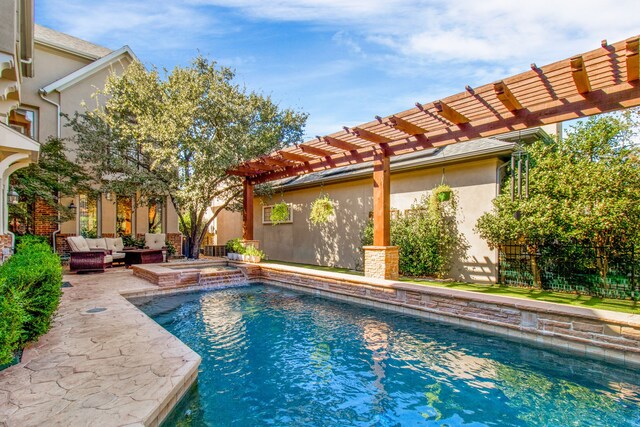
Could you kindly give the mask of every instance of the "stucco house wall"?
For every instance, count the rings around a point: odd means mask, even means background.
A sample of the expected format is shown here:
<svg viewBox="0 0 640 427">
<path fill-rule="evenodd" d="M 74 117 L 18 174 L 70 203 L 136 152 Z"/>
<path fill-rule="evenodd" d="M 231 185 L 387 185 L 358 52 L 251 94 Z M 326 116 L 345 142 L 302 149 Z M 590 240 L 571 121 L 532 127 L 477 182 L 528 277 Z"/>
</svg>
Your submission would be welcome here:
<svg viewBox="0 0 640 427">
<path fill-rule="evenodd" d="M 372 201 L 373 178 L 360 179 L 323 185 L 318 184 L 305 188 L 285 191 L 282 195 L 278 192 L 270 199 L 257 199 L 254 208 L 254 238 L 260 241 L 260 245 L 270 259 L 356 269 L 362 269 L 361 233 L 373 208 Z M 403 212 L 411 207 L 416 200 L 427 194 L 442 181 L 444 167 L 445 182 L 451 186 L 459 197 L 458 219 L 460 232 L 464 235 L 469 247 L 467 253 L 454 261 L 449 276 L 459 280 L 474 282 L 494 282 L 496 278 L 496 255 L 473 230 L 477 219 L 485 212 L 491 209 L 491 200 L 496 196 L 496 169 L 502 161 L 497 157 L 441 165 L 403 172 L 391 172 L 391 208 Z M 311 204 L 319 195 L 321 190 L 327 193 L 335 203 L 336 212 L 334 221 L 321 226 L 313 226 L 309 220 Z M 282 199 L 293 206 L 293 222 L 276 225 L 262 223 L 262 206 L 277 203 Z"/>
<path fill-rule="evenodd" d="M 34 109 L 37 114 L 37 132 L 34 138 L 43 143 L 58 134 L 58 112 L 56 107 L 43 99 L 40 94 L 41 89 L 81 69 L 107 55 L 113 52 L 109 49 L 95 45 L 43 27 L 36 26 L 34 61 L 35 77 L 24 82 L 21 108 Z M 104 87 L 106 80 L 111 73 L 121 74 L 134 59 L 130 54 L 121 54 L 107 66 L 83 77 L 70 86 L 48 92 L 45 98 L 59 105 L 61 113 L 73 116 L 76 111 L 80 112 L 95 108 L 104 99 L 93 97 L 96 91 Z M 116 227 L 115 208 L 115 196 L 110 202 L 103 193 L 101 200 L 101 206 L 99 218 L 102 234 L 107 236 L 115 234 Z M 163 232 L 167 233 L 176 246 L 180 246 L 180 237 L 177 214 L 170 200 L 166 198 L 163 223 Z M 144 206 L 135 206 L 134 234 L 140 236 L 148 231 L 148 208 Z M 73 142 L 73 130 L 65 125 L 67 121 L 63 116 L 60 120 L 60 136 L 65 139 L 68 157 L 75 162 L 75 146 Z M 77 218 L 60 224 L 60 233 L 62 237 L 79 233 L 79 222 Z M 43 234 L 50 235 L 58 227 L 54 224 L 44 227 L 37 227 Z M 68 205 L 73 201 L 77 207 L 79 202 L 77 197 L 62 199 L 62 203 Z M 57 47 L 55 43 L 61 43 L 65 46 Z M 64 238 L 59 243 L 64 247 Z"/>
</svg>

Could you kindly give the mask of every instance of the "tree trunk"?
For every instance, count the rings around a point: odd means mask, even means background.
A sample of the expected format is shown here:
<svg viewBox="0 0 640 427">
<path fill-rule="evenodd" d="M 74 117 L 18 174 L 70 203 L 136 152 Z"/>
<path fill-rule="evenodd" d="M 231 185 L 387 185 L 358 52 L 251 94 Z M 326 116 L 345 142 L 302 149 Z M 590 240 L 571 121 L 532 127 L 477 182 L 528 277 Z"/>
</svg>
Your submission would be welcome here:
<svg viewBox="0 0 640 427">
<path fill-rule="evenodd" d="M 609 289 L 609 286 L 607 278 L 608 270 L 608 265 L 609 255 L 606 247 L 602 246 L 598 246 L 596 249 L 596 261 L 599 272 L 601 278 L 601 282 L 604 289 Z"/>
<path fill-rule="evenodd" d="M 542 284 L 540 268 L 538 264 L 537 253 L 538 253 L 538 249 L 537 245 L 527 245 L 527 252 L 529 253 L 531 261 L 531 267 L 533 278 L 534 286 L 539 289 L 542 289 Z"/>
<path fill-rule="evenodd" d="M 191 235 L 187 236 L 188 248 L 188 259 L 199 259 L 200 251 L 201 240 L 199 237 L 197 231 Z"/>
</svg>

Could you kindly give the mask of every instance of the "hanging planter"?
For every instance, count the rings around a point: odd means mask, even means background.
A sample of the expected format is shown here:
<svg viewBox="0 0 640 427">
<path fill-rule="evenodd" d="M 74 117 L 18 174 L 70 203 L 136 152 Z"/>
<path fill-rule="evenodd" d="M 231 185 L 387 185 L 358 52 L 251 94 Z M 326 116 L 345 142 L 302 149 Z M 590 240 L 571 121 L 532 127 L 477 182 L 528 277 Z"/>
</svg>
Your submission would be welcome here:
<svg viewBox="0 0 640 427">
<path fill-rule="evenodd" d="M 440 185 L 434 189 L 434 193 L 438 199 L 439 202 L 445 202 L 450 200 L 452 195 L 452 188 L 445 184 Z"/>
<path fill-rule="evenodd" d="M 314 201 L 312 205 L 309 220 L 315 225 L 323 224 L 328 222 L 330 217 L 335 213 L 333 202 L 329 198 L 328 194 L 324 194 Z"/>
<path fill-rule="evenodd" d="M 270 217 L 270 221 L 275 225 L 285 222 L 289 221 L 290 216 L 289 207 L 287 203 L 283 201 L 272 206 L 271 211 Z"/>
</svg>

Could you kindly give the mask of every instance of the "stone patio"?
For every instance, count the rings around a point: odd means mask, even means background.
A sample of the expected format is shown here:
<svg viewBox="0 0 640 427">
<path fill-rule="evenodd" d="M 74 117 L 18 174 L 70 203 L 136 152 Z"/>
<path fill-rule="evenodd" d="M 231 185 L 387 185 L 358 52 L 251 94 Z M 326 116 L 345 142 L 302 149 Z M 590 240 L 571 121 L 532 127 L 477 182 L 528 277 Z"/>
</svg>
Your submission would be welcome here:
<svg viewBox="0 0 640 427">
<path fill-rule="evenodd" d="M 73 288 L 65 288 L 60 307 L 50 332 L 25 350 L 21 363 L 0 372 L 0 426 L 95 426 L 158 425 L 196 378 L 200 357 L 194 352 L 127 301 L 121 294 L 152 291 L 159 288 L 142 279 L 134 277 L 130 270 L 114 269 L 102 274 L 68 275 L 63 279 L 71 282 Z M 89 313 L 93 308 L 104 308 L 107 310 Z"/>
</svg>

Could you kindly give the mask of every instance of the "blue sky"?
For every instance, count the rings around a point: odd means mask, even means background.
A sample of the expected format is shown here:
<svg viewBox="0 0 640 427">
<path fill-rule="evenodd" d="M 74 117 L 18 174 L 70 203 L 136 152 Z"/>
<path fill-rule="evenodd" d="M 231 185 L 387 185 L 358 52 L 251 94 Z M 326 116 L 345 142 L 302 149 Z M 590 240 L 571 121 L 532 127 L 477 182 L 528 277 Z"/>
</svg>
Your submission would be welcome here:
<svg viewBox="0 0 640 427">
<path fill-rule="evenodd" d="M 455 1 L 405 0 L 198 0 L 165 2 L 160 0 L 37 0 L 36 5 L 36 23 L 115 49 L 127 43 L 145 64 L 169 68 L 187 64 L 198 52 L 236 70 L 238 79 L 251 89 L 270 95 L 279 105 L 309 112 L 306 133 L 308 138 L 340 131 L 343 126 L 351 126 L 410 108 L 418 101 L 427 102 L 462 91 L 466 85 L 477 86 L 527 70 L 531 62 L 542 65 L 599 47 L 602 38 L 614 42 L 640 33 L 640 0 L 567 1 L 463 0 Z"/>
</svg>

